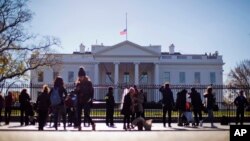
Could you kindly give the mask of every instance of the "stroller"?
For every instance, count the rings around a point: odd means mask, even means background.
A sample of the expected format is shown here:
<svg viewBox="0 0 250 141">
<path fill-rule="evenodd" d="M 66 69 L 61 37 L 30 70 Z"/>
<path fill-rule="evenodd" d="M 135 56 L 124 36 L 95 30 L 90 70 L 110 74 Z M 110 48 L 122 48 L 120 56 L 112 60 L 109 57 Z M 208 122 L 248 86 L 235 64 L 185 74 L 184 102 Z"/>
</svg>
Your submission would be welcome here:
<svg viewBox="0 0 250 141">
<path fill-rule="evenodd" d="M 189 125 L 191 122 L 193 127 L 194 125 L 194 121 L 191 109 L 191 103 L 190 102 L 186 102 L 186 111 L 183 112 L 182 116 L 182 120 L 184 124 L 184 126 L 189 126 Z"/>
</svg>

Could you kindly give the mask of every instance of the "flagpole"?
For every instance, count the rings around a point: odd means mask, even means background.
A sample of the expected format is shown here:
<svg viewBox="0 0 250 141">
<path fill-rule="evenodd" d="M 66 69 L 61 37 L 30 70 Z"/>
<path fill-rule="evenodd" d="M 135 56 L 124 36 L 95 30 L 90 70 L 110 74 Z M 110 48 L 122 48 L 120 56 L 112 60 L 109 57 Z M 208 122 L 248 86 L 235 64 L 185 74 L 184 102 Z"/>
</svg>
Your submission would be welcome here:
<svg viewBox="0 0 250 141">
<path fill-rule="evenodd" d="M 127 22 L 127 12 L 126 14 L 126 41 L 128 36 L 128 35 Z"/>
</svg>

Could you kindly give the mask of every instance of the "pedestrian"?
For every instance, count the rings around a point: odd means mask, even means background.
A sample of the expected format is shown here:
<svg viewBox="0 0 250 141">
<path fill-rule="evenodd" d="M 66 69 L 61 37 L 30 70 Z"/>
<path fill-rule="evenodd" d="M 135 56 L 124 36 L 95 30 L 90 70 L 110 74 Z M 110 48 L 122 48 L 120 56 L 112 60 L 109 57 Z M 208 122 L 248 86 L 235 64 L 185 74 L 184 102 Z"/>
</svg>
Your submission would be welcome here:
<svg viewBox="0 0 250 141">
<path fill-rule="evenodd" d="M 38 126 L 38 130 L 44 130 L 44 126 L 45 126 L 47 121 L 49 109 L 51 103 L 50 102 L 50 97 L 49 92 L 50 90 L 48 86 L 47 85 L 43 85 L 42 93 L 39 95 L 36 102 L 37 104 L 38 117 L 38 121 L 39 125 Z"/>
<path fill-rule="evenodd" d="M 133 98 L 134 106 L 134 110 L 135 116 L 136 118 L 141 117 L 143 117 L 143 104 L 144 100 L 143 93 L 139 91 L 137 92 L 135 92 Z"/>
<path fill-rule="evenodd" d="M 214 119 L 213 108 L 215 104 L 216 100 L 213 92 L 213 88 L 210 86 L 208 86 L 205 93 L 204 92 L 205 104 L 205 108 L 206 108 L 208 113 L 208 117 L 201 122 L 200 125 L 201 127 L 202 125 L 202 124 L 205 120 L 209 120 L 211 123 L 211 128 L 217 128 L 214 124 Z"/>
<path fill-rule="evenodd" d="M 236 106 L 237 107 L 236 112 L 236 124 L 237 126 L 239 121 L 241 126 L 242 124 L 243 126 L 244 116 L 244 112 L 245 108 L 248 104 L 248 102 L 245 96 L 244 95 L 244 91 L 242 90 L 241 89 L 239 95 L 235 98 L 234 103 Z"/>
<path fill-rule="evenodd" d="M 121 114 L 124 115 L 123 122 L 123 129 L 126 131 L 130 129 L 130 119 L 132 114 L 134 110 L 133 108 L 134 108 L 132 100 L 132 96 L 134 95 L 135 91 L 136 90 L 132 87 L 130 87 L 127 94 L 124 97 L 123 102 L 122 100 L 122 105 L 123 105 L 121 110 Z"/>
<path fill-rule="evenodd" d="M 139 91 L 136 85 L 133 85 L 133 87 L 135 91 L 133 95 L 131 95 L 132 102 L 134 107 L 132 108 L 134 109 L 132 115 L 131 116 L 131 122 L 136 118 L 134 117 L 138 116 L 137 114 L 136 116 L 136 111 L 137 113 L 138 115 L 139 112 L 138 111 L 139 110 L 134 108 L 138 108 L 138 106 L 134 103 L 137 103 L 137 99 L 139 92 Z M 132 128 L 134 127 L 132 126 L 131 126 Z"/>
<path fill-rule="evenodd" d="M 57 76 L 54 82 L 54 85 L 50 92 L 49 91 L 51 105 L 53 114 L 54 122 L 54 126 L 57 131 L 58 129 L 58 119 L 60 124 L 60 118 L 57 118 L 61 116 L 62 116 L 63 120 L 64 130 L 66 130 L 66 111 L 64 103 L 65 99 L 67 96 L 67 92 L 64 86 L 64 82 L 62 78 L 63 77 Z"/>
<path fill-rule="evenodd" d="M 7 96 L 5 96 L 5 124 L 8 125 L 9 125 L 10 119 L 11 117 L 11 113 L 13 101 L 13 95 L 11 91 L 9 91 Z"/>
<path fill-rule="evenodd" d="M 172 118 L 171 115 L 174 105 L 174 101 L 173 94 L 172 90 L 170 89 L 170 85 L 169 83 L 165 83 L 164 85 L 160 87 L 159 91 L 160 91 L 162 95 L 163 115 L 163 126 L 166 127 L 166 114 L 168 111 L 168 127 L 171 127 Z"/>
<path fill-rule="evenodd" d="M 68 122 L 68 126 L 71 127 L 74 122 L 75 118 L 74 120 L 75 110 L 73 100 L 74 94 L 75 93 L 71 92 L 70 93 L 66 98 L 65 100 L 66 114 L 68 118 L 67 120 Z"/>
<path fill-rule="evenodd" d="M 85 112 L 86 109 L 88 109 L 84 116 L 90 122 L 92 126 L 92 130 L 95 130 L 96 126 L 91 117 L 90 116 L 91 107 L 93 102 L 94 90 L 92 83 L 88 76 L 86 76 L 86 73 L 83 67 L 80 67 L 79 71 L 78 72 L 78 78 L 76 82 L 76 87 L 75 91 L 77 95 L 77 104 L 78 126 L 78 130 L 81 131 L 81 122 L 82 110 L 83 108 Z"/>
<path fill-rule="evenodd" d="M 2 114 L 2 110 L 4 107 L 4 99 L 1 92 L 0 93 L 0 127 L 1 125 L 2 119 L 2 115 L 1 112 Z"/>
<path fill-rule="evenodd" d="M 139 93 L 143 98 L 142 108 L 143 108 L 142 116 L 145 120 L 145 108 L 147 101 L 147 93 L 142 90 L 144 89 L 140 89 Z"/>
<path fill-rule="evenodd" d="M 181 91 L 177 93 L 176 106 L 177 111 L 178 109 L 178 115 L 179 113 L 178 118 L 178 124 L 176 125 L 181 126 L 183 126 L 184 122 L 183 119 L 183 115 L 186 110 L 188 107 L 185 106 L 187 106 L 186 103 L 187 102 L 186 97 L 187 91 L 186 89 L 182 89 Z"/>
<path fill-rule="evenodd" d="M 29 114 L 30 114 L 28 110 L 31 98 L 30 97 L 28 93 L 27 94 L 27 89 L 22 89 L 22 90 L 19 96 L 20 110 L 20 122 L 21 126 L 23 126 L 25 122 L 25 126 L 27 126 L 29 123 Z"/>
<path fill-rule="evenodd" d="M 108 87 L 108 92 L 105 97 L 106 105 L 106 124 L 107 126 L 114 127 L 114 119 L 113 121 L 114 112 L 115 102 L 113 94 L 113 87 Z"/>
<path fill-rule="evenodd" d="M 195 126 L 198 126 L 201 121 L 202 123 L 202 107 L 203 107 L 201 98 L 200 93 L 199 94 L 193 86 L 191 89 L 190 97 L 189 95 L 190 99 L 191 97 L 191 102 L 194 115 L 195 122 Z"/>
</svg>

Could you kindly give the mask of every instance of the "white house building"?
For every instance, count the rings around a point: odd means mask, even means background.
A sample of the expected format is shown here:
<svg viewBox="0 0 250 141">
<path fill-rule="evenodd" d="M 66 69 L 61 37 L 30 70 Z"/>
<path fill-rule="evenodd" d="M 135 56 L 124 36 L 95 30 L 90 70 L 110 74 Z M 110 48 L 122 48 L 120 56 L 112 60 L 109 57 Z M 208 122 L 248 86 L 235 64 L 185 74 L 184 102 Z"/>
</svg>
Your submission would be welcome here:
<svg viewBox="0 0 250 141">
<path fill-rule="evenodd" d="M 216 52 L 213 54 L 182 54 L 178 52 L 175 52 L 175 47 L 173 44 L 169 46 L 169 52 L 161 52 L 161 46 L 157 45 L 142 46 L 126 40 L 122 42 L 112 46 L 96 45 L 92 45 L 91 52 L 86 52 L 84 45 L 80 44 L 80 51 L 72 54 L 55 54 L 61 58 L 62 64 L 57 66 L 42 68 L 31 71 L 31 83 L 36 84 L 52 84 L 55 76 L 59 75 L 63 78 L 65 83 L 74 83 L 77 78 L 78 70 L 80 66 L 84 67 L 87 74 L 95 85 L 110 84 L 110 85 L 129 84 L 143 85 L 160 84 L 167 82 L 171 84 L 200 84 L 204 85 L 215 84 L 223 84 L 223 64 L 222 56 Z M 119 97 L 115 98 L 119 100 Z"/>
</svg>

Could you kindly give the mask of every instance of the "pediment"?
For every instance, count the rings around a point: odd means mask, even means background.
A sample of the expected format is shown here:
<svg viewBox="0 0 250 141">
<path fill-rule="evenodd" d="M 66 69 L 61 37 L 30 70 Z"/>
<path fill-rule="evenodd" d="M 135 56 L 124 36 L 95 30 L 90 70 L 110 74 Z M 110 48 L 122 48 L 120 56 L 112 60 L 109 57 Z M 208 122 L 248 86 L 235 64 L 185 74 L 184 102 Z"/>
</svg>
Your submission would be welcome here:
<svg viewBox="0 0 250 141">
<path fill-rule="evenodd" d="M 97 52 L 96 51 L 95 56 L 160 56 L 158 55 L 160 54 L 155 51 L 151 50 L 146 47 L 141 46 L 136 44 L 129 41 L 126 41 L 122 42 L 113 46 L 105 47 Z"/>
</svg>

